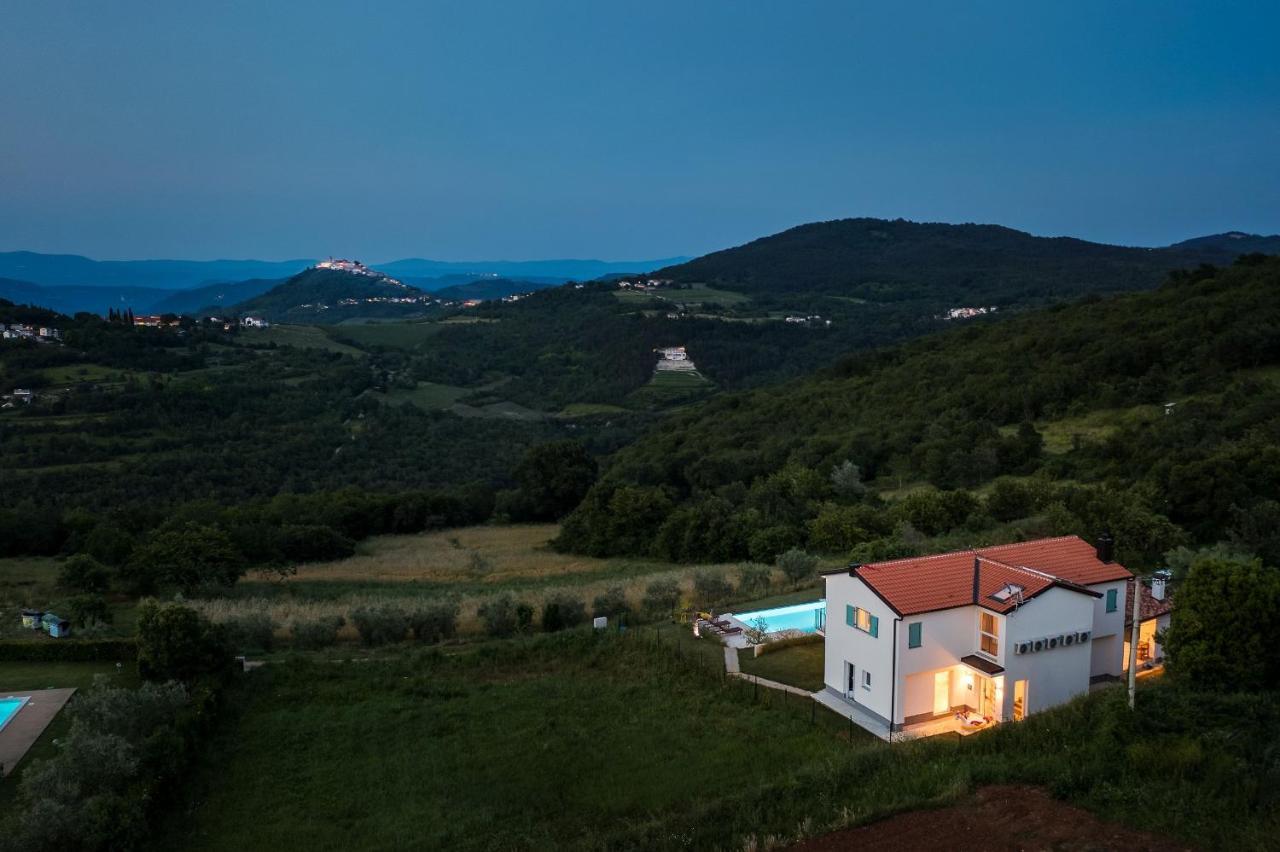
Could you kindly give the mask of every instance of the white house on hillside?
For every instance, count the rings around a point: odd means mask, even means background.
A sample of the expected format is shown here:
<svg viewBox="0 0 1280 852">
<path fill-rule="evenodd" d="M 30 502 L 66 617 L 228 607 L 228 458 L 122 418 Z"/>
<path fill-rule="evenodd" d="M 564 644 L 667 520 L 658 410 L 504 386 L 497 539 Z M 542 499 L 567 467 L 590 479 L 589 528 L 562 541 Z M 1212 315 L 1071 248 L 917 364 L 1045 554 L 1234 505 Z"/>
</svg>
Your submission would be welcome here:
<svg viewBox="0 0 1280 852">
<path fill-rule="evenodd" d="M 1092 682 L 1121 676 L 1126 585 L 1132 574 L 1112 559 L 1110 538 L 1104 536 L 1096 549 L 1076 535 L 863 565 L 826 574 L 825 688 L 816 698 L 886 739 L 898 732 L 929 734 L 952 729 L 971 731 L 1058 705 L 1088 690 Z"/>
</svg>

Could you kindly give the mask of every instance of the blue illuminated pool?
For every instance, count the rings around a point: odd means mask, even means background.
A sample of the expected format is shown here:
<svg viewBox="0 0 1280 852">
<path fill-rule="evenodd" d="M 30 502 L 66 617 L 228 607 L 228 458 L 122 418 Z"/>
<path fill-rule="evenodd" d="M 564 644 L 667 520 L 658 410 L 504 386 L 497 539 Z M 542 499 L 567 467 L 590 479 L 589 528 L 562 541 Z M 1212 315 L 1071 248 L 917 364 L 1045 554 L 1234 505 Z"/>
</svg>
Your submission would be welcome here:
<svg viewBox="0 0 1280 852">
<path fill-rule="evenodd" d="M 27 697 L 15 698 L 17 697 L 7 697 L 0 700 L 0 730 L 3 730 L 9 721 L 27 701 Z"/>
<path fill-rule="evenodd" d="M 763 629 L 767 634 L 783 631 L 797 631 L 805 633 L 814 633 L 825 629 L 825 599 L 812 602 L 732 614 L 732 618 L 750 627 L 755 627 L 758 619 L 762 619 L 764 623 Z"/>
</svg>

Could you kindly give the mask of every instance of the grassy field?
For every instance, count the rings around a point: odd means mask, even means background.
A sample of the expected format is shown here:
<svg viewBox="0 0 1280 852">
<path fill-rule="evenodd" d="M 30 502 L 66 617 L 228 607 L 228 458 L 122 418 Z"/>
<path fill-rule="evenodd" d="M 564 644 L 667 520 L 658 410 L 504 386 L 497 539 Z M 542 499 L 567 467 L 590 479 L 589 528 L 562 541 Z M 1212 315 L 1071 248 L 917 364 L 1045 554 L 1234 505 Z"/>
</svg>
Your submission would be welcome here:
<svg viewBox="0 0 1280 852">
<path fill-rule="evenodd" d="M 321 349 L 326 351 L 359 356 L 364 354 L 361 350 L 330 337 L 322 327 L 306 325 L 275 324 L 265 329 L 247 329 L 242 332 L 241 341 L 248 344 L 273 342 L 279 345 L 286 345 L 301 348 Z"/>
<path fill-rule="evenodd" d="M 394 388 L 379 396 L 390 404 L 401 404 L 407 402 L 427 411 L 447 409 L 472 391 L 466 388 L 429 382 L 419 382 L 413 390 Z"/>
<path fill-rule="evenodd" d="M 630 404 L 649 407 L 663 407 L 701 396 L 714 388 L 714 384 L 698 371 L 678 371 L 664 370 L 655 372 L 648 383 L 630 394 L 627 399 Z"/>
<path fill-rule="evenodd" d="M 379 537 L 360 544 L 357 555 L 343 560 L 299 566 L 297 574 L 282 583 L 249 574 L 227 597 L 196 600 L 192 604 L 217 621 L 264 610 L 279 624 L 331 615 L 342 615 L 361 605 L 386 604 L 408 607 L 426 599 L 453 598 L 460 601 L 460 630 L 473 634 L 481 629 L 476 610 L 485 599 L 506 590 L 537 607 L 551 592 L 568 592 L 589 603 L 611 586 L 621 586 L 634 607 L 639 607 L 646 585 L 661 577 L 675 578 L 689 595 L 695 567 L 649 560 L 625 558 L 603 559 L 559 553 L 548 547 L 559 528 L 552 524 L 470 527 L 419 535 Z M 703 566 L 735 577 L 737 565 Z M 355 638 L 349 626 L 343 636 Z"/>
<path fill-rule="evenodd" d="M 571 403 L 559 412 L 559 417 L 570 418 L 621 413 L 627 413 L 628 409 L 618 405 L 587 403 Z"/>
<path fill-rule="evenodd" d="M 441 330 L 442 324 L 438 322 L 428 321 L 404 322 L 344 323 L 334 329 L 337 336 L 361 346 L 383 346 L 395 348 L 412 348 Z"/>
<path fill-rule="evenodd" d="M 623 848 L 670 844 L 663 823 L 697 820 L 709 798 L 735 795 L 792 777 L 797 767 L 821 761 L 839 742 L 797 707 L 747 708 L 740 696 L 714 679 L 683 672 L 665 655 L 616 640 L 579 635 L 508 646 L 499 654 L 453 657 L 421 655 L 368 664 L 290 664 L 271 667 L 249 690 L 247 710 L 232 736 L 216 746 L 221 765 L 211 768 L 194 822 L 176 826 L 185 849 L 273 848 L 348 849 L 463 849 Z M 721 823 L 716 830 L 731 836 L 736 827 Z"/>
<path fill-rule="evenodd" d="M 663 289 L 651 292 L 617 289 L 613 291 L 614 296 L 623 302 L 640 304 L 647 303 L 655 299 L 683 307 L 712 303 L 728 306 L 743 304 L 751 301 L 750 297 L 741 293 L 714 288 L 704 283 L 695 283 L 688 289 Z"/>
</svg>

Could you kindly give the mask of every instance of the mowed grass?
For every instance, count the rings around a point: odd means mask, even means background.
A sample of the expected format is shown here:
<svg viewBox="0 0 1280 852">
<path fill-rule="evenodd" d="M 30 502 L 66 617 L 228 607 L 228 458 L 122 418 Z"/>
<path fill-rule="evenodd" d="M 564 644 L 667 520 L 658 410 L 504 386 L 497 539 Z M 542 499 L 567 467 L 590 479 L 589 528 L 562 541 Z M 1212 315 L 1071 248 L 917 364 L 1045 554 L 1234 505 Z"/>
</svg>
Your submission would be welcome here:
<svg viewBox="0 0 1280 852">
<path fill-rule="evenodd" d="M 793 645 L 756 657 L 748 650 L 739 654 L 740 667 L 743 672 L 813 692 L 823 689 L 824 683 L 824 642 Z"/>
<path fill-rule="evenodd" d="M 361 350 L 330 337 L 326 330 L 316 326 L 304 325 L 274 324 L 267 329 L 246 329 L 241 332 L 241 342 L 252 344 L 273 343 L 300 348 L 311 348 L 357 356 L 364 354 Z"/>
<path fill-rule="evenodd" d="M 218 758 L 201 780 L 201 803 L 190 818 L 175 820 L 174 837 L 184 849 L 303 848 L 316 850 L 649 848 L 653 842 L 672 845 L 655 827 L 672 818 L 695 819 L 708 800 L 779 782 L 841 746 L 796 707 L 746 707 L 739 692 L 720 687 L 717 679 L 678 668 L 670 652 L 647 650 L 636 640 L 580 634 L 506 645 L 492 654 L 415 655 L 379 662 L 338 664 L 297 661 L 268 667 L 248 685 L 246 711 L 234 730 L 212 749 Z M 717 831 L 732 837 L 736 826 L 724 824 Z"/>
<path fill-rule="evenodd" d="M 416 322 L 373 322 L 355 323 L 345 322 L 336 327 L 335 333 L 339 338 L 350 341 L 360 346 L 382 346 L 394 348 L 411 348 L 421 343 L 441 330 L 443 324 L 433 321 L 420 321 Z"/>
<path fill-rule="evenodd" d="M 429 411 L 446 409 L 455 404 L 460 399 L 473 391 L 463 387 L 427 382 L 418 382 L 415 388 L 411 389 L 394 388 L 380 395 L 388 404 L 397 404 L 410 403 L 421 409 Z"/>
</svg>

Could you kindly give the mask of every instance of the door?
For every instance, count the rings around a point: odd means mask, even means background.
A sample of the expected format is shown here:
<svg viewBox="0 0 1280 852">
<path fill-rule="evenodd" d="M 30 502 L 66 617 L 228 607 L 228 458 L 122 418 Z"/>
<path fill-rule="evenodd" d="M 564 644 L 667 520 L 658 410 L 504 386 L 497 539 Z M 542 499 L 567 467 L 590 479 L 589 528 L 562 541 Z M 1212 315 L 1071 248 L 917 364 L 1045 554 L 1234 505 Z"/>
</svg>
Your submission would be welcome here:
<svg viewBox="0 0 1280 852">
<path fill-rule="evenodd" d="M 945 670 L 935 673 L 934 684 L 933 714 L 938 715 L 949 713 L 951 708 L 950 695 L 950 670 Z"/>
<path fill-rule="evenodd" d="M 1027 689 L 1027 680 L 1016 680 L 1014 686 L 1013 715 L 1013 721 L 1020 721 L 1025 718 L 1026 711 Z"/>
<path fill-rule="evenodd" d="M 983 677 L 981 688 L 981 701 L 980 714 L 984 717 L 989 717 L 994 718 L 997 714 L 997 707 L 995 693 L 995 687 L 993 679 L 989 677 Z"/>
<path fill-rule="evenodd" d="M 846 696 L 852 699 L 856 700 L 856 669 L 853 663 L 846 663 L 846 670 L 847 674 L 846 683 Z"/>
</svg>

